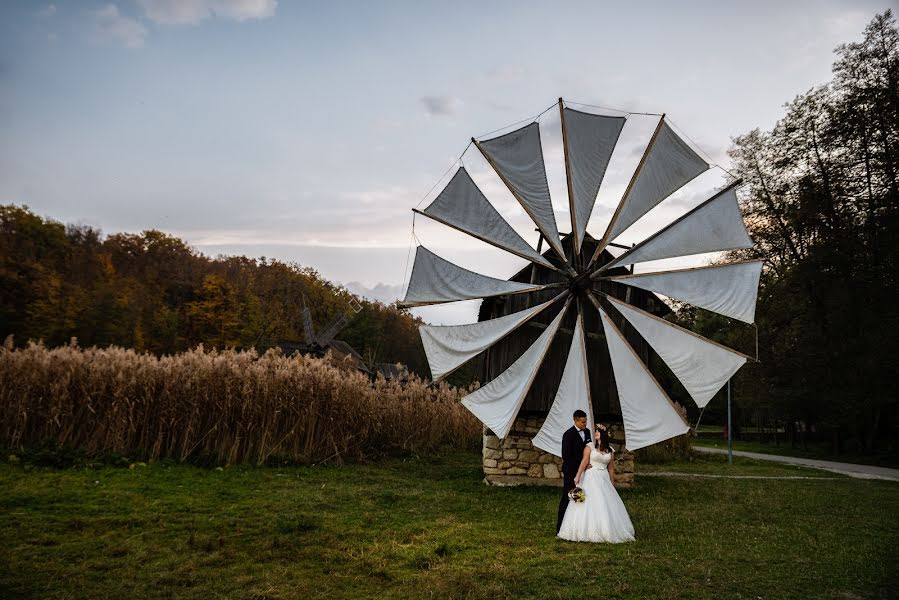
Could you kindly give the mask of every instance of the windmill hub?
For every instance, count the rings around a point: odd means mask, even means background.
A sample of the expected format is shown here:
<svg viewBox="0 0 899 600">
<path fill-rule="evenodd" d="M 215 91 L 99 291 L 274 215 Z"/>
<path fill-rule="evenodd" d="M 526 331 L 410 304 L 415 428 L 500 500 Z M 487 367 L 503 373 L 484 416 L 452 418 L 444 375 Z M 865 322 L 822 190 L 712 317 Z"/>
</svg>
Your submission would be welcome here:
<svg viewBox="0 0 899 600">
<path fill-rule="evenodd" d="M 569 276 L 569 290 L 572 295 L 579 295 L 584 293 L 584 291 L 591 288 L 592 282 L 589 272 L 579 273 L 576 277 L 572 276 Z"/>
</svg>

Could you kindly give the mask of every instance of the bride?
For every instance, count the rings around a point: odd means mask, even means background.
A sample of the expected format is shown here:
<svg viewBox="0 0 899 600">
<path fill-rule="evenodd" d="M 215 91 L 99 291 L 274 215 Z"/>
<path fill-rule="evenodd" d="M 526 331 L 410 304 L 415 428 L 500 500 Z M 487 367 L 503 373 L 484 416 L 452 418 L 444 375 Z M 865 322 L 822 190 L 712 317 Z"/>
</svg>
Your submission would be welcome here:
<svg viewBox="0 0 899 600">
<path fill-rule="evenodd" d="M 613 452 L 610 445 L 608 432 L 603 425 L 597 424 L 595 431 L 596 444 L 589 444 L 585 446 L 582 460 L 575 478 L 575 484 L 581 486 L 586 496 L 580 504 L 570 499 L 557 537 L 565 540 L 615 543 L 635 540 L 634 529 L 626 509 L 613 485 L 614 469 Z M 591 468 L 587 468 L 588 462 Z"/>
</svg>

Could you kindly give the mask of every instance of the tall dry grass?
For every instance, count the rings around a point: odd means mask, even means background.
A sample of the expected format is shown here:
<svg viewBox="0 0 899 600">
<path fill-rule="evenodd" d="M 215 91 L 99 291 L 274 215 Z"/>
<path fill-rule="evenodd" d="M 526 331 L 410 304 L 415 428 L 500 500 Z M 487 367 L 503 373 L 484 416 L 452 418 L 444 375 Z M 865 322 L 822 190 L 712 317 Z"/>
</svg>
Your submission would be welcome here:
<svg viewBox="0 0 899 600">
<path fill-rule="evenodd" d="M 443 445 L 478 447 L 482 433 L 481 424 L 458 402 L 466 391 L 444 385 L 431 388 L 414 376 L 404 385 L 379 378 L 376 382 L 328 357 L 285 356 L 275 349 L 260 356 L 254 351 L 207 351 L 201 347 L 178 355 L 158 357 L 121 348 L 79 348 L 74 341 L 69 345 L 49 349 L 39 343 L 15 350 L 9 338 L 0 353 L 0 445 L 19 449 L 49 443 L 83 449 L 90 457 L 116 453 L 134 457 L 260 464 L 274 458 L 306 462 L 357 460 L 390 453 L 425 453 Z"/>
</svg>

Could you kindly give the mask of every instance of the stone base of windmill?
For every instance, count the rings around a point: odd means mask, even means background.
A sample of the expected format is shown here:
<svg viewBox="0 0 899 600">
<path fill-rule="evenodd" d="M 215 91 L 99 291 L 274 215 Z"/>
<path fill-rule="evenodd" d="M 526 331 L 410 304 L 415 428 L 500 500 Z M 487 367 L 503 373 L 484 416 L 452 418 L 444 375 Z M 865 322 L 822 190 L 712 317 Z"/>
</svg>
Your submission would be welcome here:
<svg viewBox="0 0 899 600">
<path fill-rule="evenodd" d="M 506 486 L 529 485 L 562 486 L 561 459 L 531 445 L 531 439 L 539 430 L 545 418 L 535 416 L 517 417 L 508 436 L 502 441 L 488 429 L 484 428 L 483 449 L 483 468 L 485 475 L 485 482 L 491 485 Z M 634 484 L 634 453 L 623 450 L 624 438 L 623 424 L 609 424 L 612 445 L 616 452 L 614 486 L 621 488 L 631 488 Z"/>
</svg>

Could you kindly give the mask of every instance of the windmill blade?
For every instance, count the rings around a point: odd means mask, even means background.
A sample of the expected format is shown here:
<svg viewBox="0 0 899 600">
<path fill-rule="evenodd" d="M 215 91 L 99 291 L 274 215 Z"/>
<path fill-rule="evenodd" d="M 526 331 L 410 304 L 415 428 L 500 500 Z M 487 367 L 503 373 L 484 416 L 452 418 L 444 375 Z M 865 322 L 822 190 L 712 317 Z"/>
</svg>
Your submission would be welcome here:
<svg viewBox="0 0 899 600">
<path fill-rule="evenodd" d="M 559 236 L 551 201 L 546 174 L 539 129 L 539 125 L 535 122 L 522 128 L 492 139 L 481 141 L 472 140 L 482 154 L 537 226 L 550 246 L 554 249 L 562 260 L 566 260 Z"/>
<path fill-rule="evenodd" d="M 610 277 L 606 279 L 665 295 L 747 323 L 753 323 L 759 282 L 762 266 L 762 260 L 752 260 L 727 264 L 642 274 Z"/>
<path fill-rule="evenodd" d="M 437 326 L 423 325 L 419 329 L 423 345 L 434 382 L 441 380 L 469 360 L 512 332 L 549 306 L 568 294 L 567 290 L 550 300 L 528 309 L 490 320 L 469 324 L 450 326 Z"/>
<path fill-rule="evenodd" d="M 687 433 L 690 427 L 674 407 L 673 403 L 630 346 L 604 310 L 599 308 L 610 355 L 624 423 L 627 450 L 632 451 Z"/>
<path fill-rule="evenodd" d="M 551 323 L 535 342 L 504 372 L 481 388 L 463 398 L 461 403 L 502 440 L 507 436 L 549 348 L 551 342 L 570 304 L 570 299 Z"/>
<path fill-rule="evenodd" d="M 649 313 L 609 296 L 605 296 L 649 344 L 679 379 L 698 407 L 704 408 L 711 399 L 749 358 L 744 354 L 737 352 Z"/>
<path fill-rule="evenodd" d="M 567 175 L 572 230 L 574 237 L 575 255 L 579 256 L 587 224 L 593 210 L 597 195 L 613 152 L 626 121 L 626 117 L 615 117 L 590 114 L 564 107 L 560 98 L 563 141 Z"/>
<path fill-rule="evenodd" d="M 489 277 L 463 268 L 438 256 L 423 246 L 418 246 L 409 283 L 404 300 L 398 306 L 403 307 L 411 307 L 482 298 L 507 294 L 514 294 L 540 290 L 550 286 L 520 283 Z"/>
<path fill-rule="evenodd" d="M 461 167 L 436 199 L 424 211 L 413 210 L 434 220 L 466 233 L 485 242 L 548 268 L 557 269 L 547 259 L 529 245 L 509 224 L 489 202 L 471 178 L 465 168 Z"/>
<path fill-rule="evenodd" d="M 549 412 L 541 428 L 532 440 L 532 445 L 556 456 L 562 457 L 562 436 L 571 425 L 574 411 L 580 409 L 588 414 L 588 423 L 594 423 L 590 396 L 583 319 L 580 306 L 571 344 L 560 384 Z"/>
<path fill-rule="evenodd" d="M 710 168 L 707 162 L 699 156 L 667 124 L 663 115 L 625 192 L 595 252 L 591 263 L 596 260 L 606 245 L 662 201 L 688 182 Z"/>
<path fill-rule="evenodd" d="M 737 180 L 664 228 L 601 268 L 601 272 L 615 267 L 668 258 L 718 251 L 751 248 L 754 244 L 747 231 L 739 207 L 735 189 L 742 181 Z"/>
<path fill-rule="evenodd" d="M 302 295 L 303 304 L 303 314 L 304 336 L 307 347 L 311 347 L 314 343 L 315 335 L 311 312 L 307 305 L 305 294 Z"/>
</svg>

